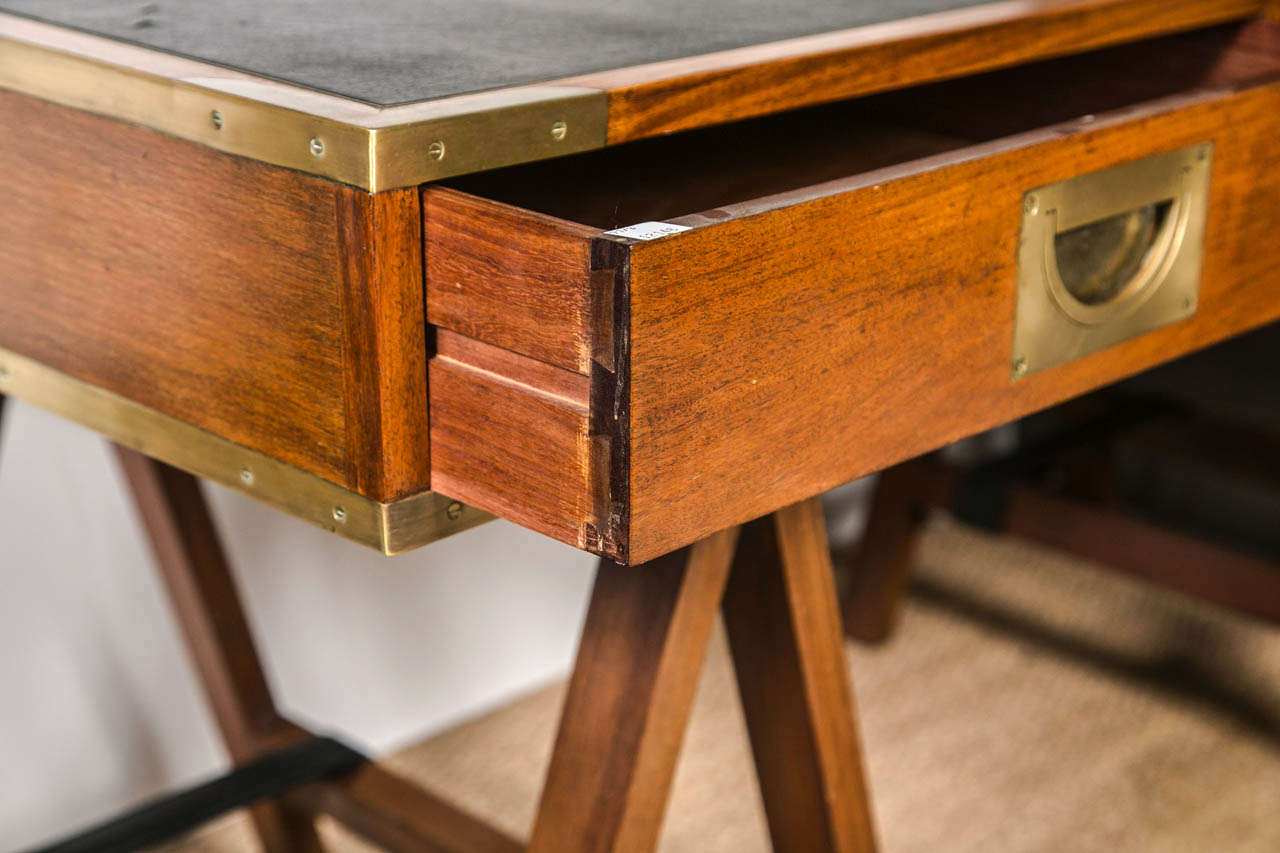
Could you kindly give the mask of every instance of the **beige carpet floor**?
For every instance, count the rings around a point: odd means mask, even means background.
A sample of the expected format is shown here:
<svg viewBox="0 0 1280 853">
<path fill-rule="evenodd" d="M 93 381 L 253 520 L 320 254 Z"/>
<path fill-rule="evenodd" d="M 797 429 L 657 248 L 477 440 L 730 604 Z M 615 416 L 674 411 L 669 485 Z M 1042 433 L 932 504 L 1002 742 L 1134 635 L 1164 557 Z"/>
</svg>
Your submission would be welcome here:
<svg viewBox="0 0 1280 853">
<path fill-rule="evenodd" d="M 946 521 L 933 521 L 924 536 L 899 633 L 883 648 L 848 647 L 881 845 L 885 851 L 1237 851 L 1280 852 L 1280 632 L 1020 541 L 983 535 Z M 724 637 L 717 632 L 708 656 L 662 835 L 662 850 L 745 853 L 769 847 Z M 389 764 L 519 836 L 529 831 L 564 687 L 554 686 L 390 757 Z M 233 818 L 212 824 L 171 850 L 213 851 L 254 849 L 243 820 Z M 368 849 L 331 826 L 323 827 L 337 852 Z"/>
</svg>

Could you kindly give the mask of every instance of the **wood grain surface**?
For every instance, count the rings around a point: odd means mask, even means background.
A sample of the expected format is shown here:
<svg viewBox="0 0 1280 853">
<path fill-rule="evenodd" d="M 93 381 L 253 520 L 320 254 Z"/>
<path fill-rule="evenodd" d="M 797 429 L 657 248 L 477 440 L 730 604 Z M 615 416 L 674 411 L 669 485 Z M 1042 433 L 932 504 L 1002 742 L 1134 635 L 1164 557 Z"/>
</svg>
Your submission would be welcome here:
<svg viewBox="0 0 1280 853">
<path fill-rule="evenodd" d="M 4 263 L 0 276 L 0 344 L 49 366 L 380 500 L 423 489 L 428 481 L 419 204 L 415 190 L 373 196 L 363 191 L 220 153 L 121 123 L 5 92 L 0 93 L 0 226 Z"/>
<path fill-rule="evenodd" d="M 434 324 L 586 375 L 593 353 L 591 305 L 591 240 L 599 230 L 443 188 L 426 186 L 423 193 L 428 319 Z"/>
<path fill-rule="evenodd" d="M 443 330 L 438 331 L 437 355 L 430 361 L 430 389 L 433 489 L 579 547 L 600 549 L 598 500 L 602 460 L 591 437 L 590 378 Z"/>
<path fill-rule="evenodd" d="M 1261 0 L 1184 0 L 1175 4 L 1162 0 L 1009 0 L 929 16 L 573 78 L 572 83 L 610 91 L 608 139 L 615 143 L 929 82 L 1248 17 L 1260 12 Z"/>
<path fill-rule="evenodd" d="M 821 500 L 815 497 L 743 526 L 723 602 L 724 617 L 774 851 L 817 852 L 872 853 L 876 848 L 872 811 L 863 774 L 861 752 Z"/>
<path fill-rule="evenodd" d="M 640 562 L 821 491 L 1267 322 L 1280 313 L 1274 261 L 1280 249 L 1273 224 L 1280 215 L 1280 182 L 1268 141 L 1280 128 L 1280 62 L 1274 25 L 1257 21 L 1223 26 L 804 113 L 757 120 L 732 152 L 718 146 L 730 129 L 700 131 L 685 141 L 652 140 L 461 182 L 496 198 L 472 201 L 456 190 L 433 190 L 429 207 L 446 219 L 473 210 L 494 217 L 480 236 L 435 243 L 427 275 L 467 281 L 439 320 L 462 328 L 471 309 L 497 316 L 504 297 L 527 309 L 546 293 L 554 306 L 571 293 L 572 312 L 546 311 L 547 323 L 584 340 L 612 336 L 616 367 L 568 412 L 561 400 L 552 419 L 534 423 L 546 401 L 496 371 L 472 373 L 467 383 L 432 388 L 433 432 L 453 432 L 452 470 L 439 489 L 458 488 L 484 467 L 496 493 L 470 492 L 477 505 L 581 546 L 607 515 L 620 559 Z M 1016 383 L 1009 380 L 1021 195 L 1031 188 L 1208 140 L 1216 146 L 1201 300 L 1194 318 Z M 566 215 L 599 229 L 612 209 L 642 220 L 679 210 L 680 199 L 718 204 L 671 220 L 690 229 L 655 241 L 632 241 L 582 229 Z M 795 158 L 775 156 L 790 124 L 801 141 L 808 130 L 827 128 L 823 151 L 845 141 L 846 176 L 810 184 L 816 170 L 802 140 Z M 496 328 L 503 346 L 571 368 L 574 354 L 544 346 L 536 326 L 522 318 Z M 529 233 L 505 240 L 527 259 L 503 258 L 498 275 L 471 274 L 466 267 L 483 246 L 496 247 L 505 229 Z M 583 289 L 600 294 L 607 269 L 614 273 L 613 311 L 583 310 Z M 466 445 L 497 421 L 501 438 L 478 451 Z M 746 173 L 776 194 L 746 198 Z M 594 459 L 583 436 L 609 437 Z M 594 428 L 608 412 L 616 422 L 607 430 Z M 466 328 L 489 342 L 484 324 Z M 441 364 L 442 379 L 458 365 Z"/>
<path fill-rule="evenodd" d="M 370 842 L 386 853 L 516 853 L 524 849 L 523 845 L 445 800 L 377 764 L 369 763 L 342 777 L 305 786 L 286 795 L 286 802 L 311 814 L 331 816 L 345 828 Z"/>
<path fill-rule="evenodd" d="M 1271 146 L 1280 125 L 1280 86 L 1270 85 L 1236 94 L 1205 95 L 1162 102 L 1071 126 L 1059 127 L 785 196 L 719 209 L 714 217 L 685 217 L 694 230 L 630 247 L 631 328 L 631 558 L 639 560 L 960 438 L 1280 317 L 1275 259 L 1280 255 L 1280 180 Z M 1201 298 L 1196 317 L 1012 384 L 1009 366 L 1021 193 L 1030 188 L 1209 139 L 1216 144 Z"/>
<path fill-rule="evenodd" d="M 349 480 L 355 490 L 384 502 L 426 490 L 428 483 L 429 458 L 425 316 L 421 243 L 420 199 L 415 188 L 371 194 L 345 188 L 336 198 L 337 224 L 343 269 L 342 292 L 344 387 Z"/>
<path fill-rule="evenodd" d="M 738 531 L 734 528 L 639 568 L 602 560 L 597 575 L 529 850 L 534 851 L 650 851 L 656 842 L 699 673 L 729 573 Z"/>
</svg>

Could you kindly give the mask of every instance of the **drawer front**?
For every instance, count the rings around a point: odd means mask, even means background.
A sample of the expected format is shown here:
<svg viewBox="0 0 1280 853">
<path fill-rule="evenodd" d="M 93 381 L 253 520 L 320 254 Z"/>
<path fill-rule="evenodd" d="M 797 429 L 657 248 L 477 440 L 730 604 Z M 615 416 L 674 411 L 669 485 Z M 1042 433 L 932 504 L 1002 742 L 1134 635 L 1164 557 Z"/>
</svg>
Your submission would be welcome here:
<svg viewBox="0 0 1280 853">
<path fill-rule="evenodd" d="M 862 176 L 844 186 L 725 208 L 715 214 L 677 219 L 692 230 L 630 247 L 630 555 L 639 560 L 1099 386 L 1280 317 L 1280 173 L 1274 141 L 1280 137 L 1280 86 L 1269 85 L 1239 93 L 1197 97 L 1022 136 L 972 150 L 959 163 L 924 163 Z M 1023 194 L 1033 188 L 1208 141 L 1214 149 L 1199 306 L 1190 318 L 1015 382 L 1010 371 Z"/>
<path fill-rule="evenodd" d="M 459 187 L 424 190 L 428 316 L 448 344 L 430 364 L 433 487 L 570 543 L 632 562 L 646 560 L 798 500 L 1103 385 L 1280 317 L 1280 177 L 1273 140 L 1280 137 L 1280 29 L 1261 21 L 1145 45 L 1139 57 L 1122 50 L 1041 65 L 1024 81 L 1021 71 L 849 107 L 860 111 L 799 115 L 744 129 L 761 140 L 723 134 L 641 143 L 642 148 L 506 172 Z M 1196 300 L 1169 321 L 1143 319 L 1133 337 L 1018 376 L 1013 353 L 1025 195 L 1031 190 L 1189 148 L 1210 153 L 1208 192 L 1200 196 L 1204 238 Z M 673 207 L 754 186 L 776 193 L 672 218 Z M 617 211 L 678 226 L 651 240 L 615 234 Z M 790 154 L 795 165 L 761 166 Z M 1145 77 L 1131 73 L 1135 63 L 1155 70 Z M 1099 114 L 1061 124 L 1061 115 Z M 859 125 L 867 114 L 889 125 Z"/>
</svg>

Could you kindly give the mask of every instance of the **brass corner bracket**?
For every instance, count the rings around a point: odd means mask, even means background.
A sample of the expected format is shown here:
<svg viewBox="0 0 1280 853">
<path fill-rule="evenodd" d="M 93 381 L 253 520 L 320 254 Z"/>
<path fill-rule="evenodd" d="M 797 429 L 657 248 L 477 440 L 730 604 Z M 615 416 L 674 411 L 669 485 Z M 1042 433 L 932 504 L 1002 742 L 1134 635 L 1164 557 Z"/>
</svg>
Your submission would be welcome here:
<svg viewBox="0 0 1280 853">
<path fill-rule="evenodd" d="M 606 144 L 608 97 L 602 90 L 554 85 L 530 85 L 390 107 L 381 107 L 258 76 L 0 13 L 0 88 L 127 122 L 223 151 L 353 185 L 372 192 L 410 186 L 454 176 L 601 148 Z"/>
<path fill-rule="evenodd" d="M 101 434 L 119 444 L 249 496 L 348 539 L 393 556 L 492 520 L 491 515 L 431 490 L 387 503 L 376 501 L 303 470 L 7 350 L 0 348 L 0 393 L 24 401 Z"/>
</svg>

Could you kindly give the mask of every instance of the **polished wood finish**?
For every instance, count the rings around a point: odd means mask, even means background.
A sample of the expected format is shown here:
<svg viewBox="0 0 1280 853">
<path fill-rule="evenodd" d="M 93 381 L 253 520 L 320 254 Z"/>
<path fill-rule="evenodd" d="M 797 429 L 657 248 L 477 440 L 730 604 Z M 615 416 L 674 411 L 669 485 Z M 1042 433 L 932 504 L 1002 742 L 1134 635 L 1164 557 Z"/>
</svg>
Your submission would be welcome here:
<svg viewBox="0 0 1280 853">
<path fill-rule="evenodd" d="M 647 850 L 655 845 L 706 645 L 718 608 L 723 608 L 775 850 L 874 851 L 875 841 L 861 762 L 832 571 L 820 503 L 815 497 L 739 529 L 735 527 L 637 567 L 602 560 L 592 596 L 530 847 L 534 851 Z"/>
<path fill-rule="evenodd" d="M 306 736 L 279 717 L 259 662 L 254 642 L 212 521 L 196 478 L 117 445 L 116 452 L 144 527 L 179 627 L 197 670 L 224 743 L 233 762 L 240 763 Z M 321 846 L 312 822 L 279 802 L 263 802 L 249 810 L 267 853 L 319 853 Z"/>
<path fill-rule="evenodd" d="M 3 91 L 0 95 L 0 236 L 5 246 L 5 274 L 0 277 L 0 345 L 379 500 L 425 489 L 428 477 L 418 195 L 414 190 L 377 195 L 228 155 L 125 124 Z"/>
<path fill-rule="evenodd" d="M 522 844 L 409 781 L 375 764 L 367 764 L 343 778 L 316 783 L 286 795 L 287 802 L 315 814 L 328 814 L 345 827 L 388 853 L 516 853 L 524 849 Z"/>
<path fill-rule="evenodd" d="M 336 193 L 337 222 L 342 263 L 343 373 L 349 482 L 356 491 L 384 502 L 426 490 L 428 482 L 429 453 L 420 203 L 417 190 L 409 189 L 372 194 L 349 190 Z"/>
<path fill-rule="evenodd" d="M 844 851 L 866 853 L 875 849 L 873 822 L 868 803 L 831 564 L 820 500 L 814 497 L 744 526 L 722 606 L 773 843 L 775 851 Z"/>
<path fill-rule="evenodd" d="M 738 531 L 730 530 L 640 567 L 626 567 L 608 560 L 601 561 L 530 846 L 531 851 L 602 851 L 647 850 L 655 845 L 700 668 L 728 574 Z"/>
<path fill-rule="evenodd" d="M 1093 2 L 1008 0 L 945 13 L 574 78 L 571 83 L 609 90 L 609 142 L 616 143 L 934 81 L 1257 15 L 1262 5 L 1258 0 L 1185 0 L 1176 4 L 1157 0 L 1097 0 Z"/>
<path fill-rule="evenodd" d="M 591 438 L 589 378 L 439 329 L 437 354 L 429 366 L 433 446 L 433 488 L 474 506 L 484 506 L 502 516 L 575 545 L 600 551 L 613 550 L 600 531 L 607 529 L 606 493 L 607 448 Z"/>
<path fill-rule="evenodd" d="M 593 286 L 591 239 L 600 231 L 444 188 L 428 186 L 423 190 L 428 318 L 431 323 L 585 375 L 596 349 L 592 331 L 603 324 L 592 322 Z"/>
<path fill-rule="evenodd" d="M 1091 54 L 966 83 L 969 123 L 931 127 L 933 93 L 907 92 L 864 106 L 870 115 L 902 125 L 910 157 L 931 145 L 941 153 L 771 195 L 728 203 L 670 220 L 692 229 L 650 242 L 596 235 L 590 255 L 616 274 L 612 333 L 617 373 L 571 425 L 554 426 L 569 475 L 536 465 L 537 491 L 529 488 L 506 445 L 538 447 L 544 431 L 515 400 L 527 394 L 517 383 L 504 383 L 503 408 L 486 409 L 470 385 L 432 390 L 433 437 L 461 448 L 482 423 L 513 431 L 492 449 L 512 461 L 502 471 L 500 495 L 471 492 L 471 502 L 577 545 L 601 522 L 601 502 L 586 502 L 584 482 L 608 473 L 609 510 L 619 560 L 639 563 L 785 505 L 1280 317 L 1275 263 L 1280 237 L 1270 225 L 1280 214 L 1280 176 L 1260 154 L 1280 129 L 1280 55 L 1271 47 L 1276 27 L 1260 23 L 1228 26 L 1133 47 L 1130 63 L 1148 56 L 1159 70 L 1178 56 L 1183 62 L 1135 83 L 1121 52 Z M 1015 383 L 1009 378 L 1021 194 L 1031 188 L 1207 140 L 1215 145 L 1201 296 L 1195 317 Z M 572 162 L 526 167 L 489 182 L 498 202 L 532 202 L 551 215 L 627 206 L 634 199 L 685 193 L 698 178 L 677 168 L 669 185 L 645 158 L 667 145 L 647 142 L 582 157 L 588 177 L 603 174 L 602 162 L 637 180 L 582 181 L 581 201 L 546 201 L 559 188 L 575 185 Z M 1022 109 L 1001 96 L 1022 77 L 1048 85 L 1068 75 L 1081 89 L 1053 109 L 1028 108 L 1021 124 L 1007 122 Z M 610 464 L 567 449 L 608 414 L 618 422 L 587 434 L 608 434 Z M 809 176 L 808 158 L 761 157 L 765 186 L 778 187 L 779 175 Z M 570 518 L 538 518 L 547 495 L 575 495 L 560 506 L 592 507 L 596 514 Z M 834 133 L 856 138 L 856 104 L 823 111 Z M 587 280 L 580 262 L 569 277 L 545 287 L 580 291 Z M 891 130 L 865 153 L 868 160 L 891 148 Z M 581 244 L 588 235 L 566 221 L 563 239 Z M 540 217 L 534 243 L 555 244 L 543 231 L 556 223 Z M 1111 111 L 1071 120 L 1093 102 Z M 436 203 L 465 209 L 465 201 L 451 192 Z M 984 141 L 957 149 L 957 134 Z M 519 223 L 520 214 L 504 210 L 505 224 Z M 714 163 L 707 161 L 708 182 L 717 181 Z M 451 472 L 447 488 L 465 479 Z"/>
<path fill-rule="evenodd" d="M 714 220 L 685 218 L 704 226 L 664 240 L 633 246 L 629 254 L 631 301 L 631 557 L 640 560 L 725 524 L 732 524 L 1083 392 L 1280 317 L 1275 264 L 1280 238 L 1270 224 L 1280 217 L 1280 176 L 1256 157 L 1280 128 L 1280 87 L 1272 85 L 1239 94 L 1137 108 L 1124 116 L 1019 136 L 1015 144 L 992 143 L 961 162 L 924 161 L 805 193 L 721 209 Z M 1206 140 L 1215 141 L 1215 159 L 1200 303 L 1196 317 L 1014 383 L 1010 381 L 1010 346 L 1021 194 L 1029 188 Z M 777 247 L 764 256 L 755 249 L 763 243 Z M 805 240 L 786 239 L 801 228 Z M 710 434 L 694 427 L 714 423 Z"/>
</svg>

